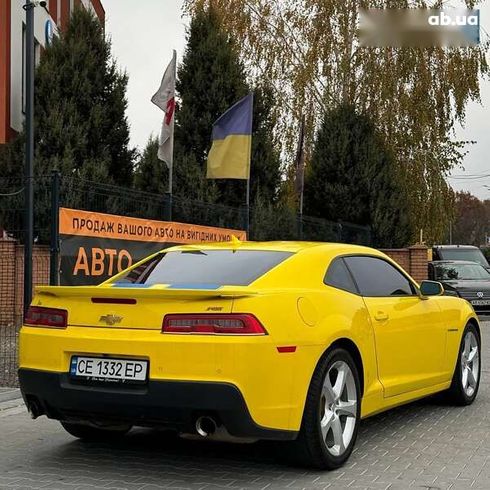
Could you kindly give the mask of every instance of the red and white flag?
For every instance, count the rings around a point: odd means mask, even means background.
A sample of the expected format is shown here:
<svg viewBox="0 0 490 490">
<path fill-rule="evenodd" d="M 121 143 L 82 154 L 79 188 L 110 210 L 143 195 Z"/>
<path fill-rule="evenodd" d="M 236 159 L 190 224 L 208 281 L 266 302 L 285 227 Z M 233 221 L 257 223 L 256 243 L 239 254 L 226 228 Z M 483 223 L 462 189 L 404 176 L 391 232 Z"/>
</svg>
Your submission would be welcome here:
<svg viewBox="0 0 490 490">
<path fill-rule="evenodd" d="M 171 61 L 167 67 L 164 74 L 159 88 L 150 100 L 166 113 L 163 121 L 159 141 L 158 158 L 166 163 L 170 171 L 172 169 L 173 159 L 174 120 L 175 110 L 175 90 L 176 68 L 176 51 L 173 49 L 173 56 Z"/>
</svg>

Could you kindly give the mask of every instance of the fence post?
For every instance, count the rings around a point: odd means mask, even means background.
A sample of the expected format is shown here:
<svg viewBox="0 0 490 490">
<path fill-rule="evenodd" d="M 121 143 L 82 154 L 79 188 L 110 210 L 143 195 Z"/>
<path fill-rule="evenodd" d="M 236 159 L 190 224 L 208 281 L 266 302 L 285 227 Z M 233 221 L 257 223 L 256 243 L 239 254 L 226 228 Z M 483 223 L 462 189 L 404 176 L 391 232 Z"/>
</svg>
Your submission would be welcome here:
<svg viewBox="0 0 490 490">
<path fill-rule="evenodd" d="M 164 196 L 164 221 L 172 221 L 172 219 L 173 197 L 171 193 L 167 192 L 166 192 Z"/>
<path fill-rule="evenodd" d="M 60 192 L 60 173 L 56 170 L 52 170 L 51 187 L 51 225 L 50 248 L 50 285 L 58 285 L 59 279 L 59 214 Z"/>
<path fill-rule="evenodd" d="M 300 211 L 298 214 L 297 212 L 297 230 L 298 240 L 302 241 L 303 239 L 303 215 Z"/>
<path fill-rule="evenodd" d="M 240 207 L 240 208 L 242 216 L 243 229 L 245 230 L 246 234 L 246 240 L 250 240 L 250 207 L 245 204 Z"/>
<path fill-rule="evenodd" d="M 339 243 L 342 243 L 342 235 L 343 227 L 341 222 L 337 223 L 337 239 Z"/>
</svg>

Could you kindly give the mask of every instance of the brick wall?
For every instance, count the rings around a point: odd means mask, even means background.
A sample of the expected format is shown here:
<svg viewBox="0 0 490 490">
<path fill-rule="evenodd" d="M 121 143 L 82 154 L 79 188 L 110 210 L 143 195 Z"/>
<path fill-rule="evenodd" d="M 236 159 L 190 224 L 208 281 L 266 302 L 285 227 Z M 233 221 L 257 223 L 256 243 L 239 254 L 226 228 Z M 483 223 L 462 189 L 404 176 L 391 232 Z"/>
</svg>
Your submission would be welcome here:
<svg viewBox="0 0 490 490">
<path fill-rule="evenodd" d="M 14 240 L 4 239 L 0 239 L 0 327 L 3 325 L 18 324 L 22 315 L 23 307 L 23 280 L 24 258 L 24 247 Z M 49 283 L 49 274 L 50 252 L 48 246 L 40 245 L 34 245 L 33 250 L 33 285 L 45 285 Z"/>
<path fill-rule="evenodd" d="M 0 327 L 15 324 L 16 282 L 16 242 L 13 240 L 0 240 Z"/>
<path fill-rule="evenodd" d="M 383 249 L 382 251 L 394 260 L 418 282 L 428 279 L 428 248 L 424 245 L 415 245 L 408 248 L 402 249 Z"/>
</svg>

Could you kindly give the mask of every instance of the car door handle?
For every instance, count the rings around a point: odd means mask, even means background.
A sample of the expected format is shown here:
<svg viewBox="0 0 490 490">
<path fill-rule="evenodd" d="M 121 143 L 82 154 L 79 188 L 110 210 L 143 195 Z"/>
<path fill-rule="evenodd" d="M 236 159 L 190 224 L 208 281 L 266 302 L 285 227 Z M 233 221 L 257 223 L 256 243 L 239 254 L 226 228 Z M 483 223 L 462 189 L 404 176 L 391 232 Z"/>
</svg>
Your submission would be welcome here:
<svg viewBox="0 0 490 490">
<path fill-rule="evenodd" d="M 374 316 L 375 320 L 378 321 L 385 321 L 389 319 L 389 315 L 385 312 L 381 311 L 378 311 Z"/>
</svg>

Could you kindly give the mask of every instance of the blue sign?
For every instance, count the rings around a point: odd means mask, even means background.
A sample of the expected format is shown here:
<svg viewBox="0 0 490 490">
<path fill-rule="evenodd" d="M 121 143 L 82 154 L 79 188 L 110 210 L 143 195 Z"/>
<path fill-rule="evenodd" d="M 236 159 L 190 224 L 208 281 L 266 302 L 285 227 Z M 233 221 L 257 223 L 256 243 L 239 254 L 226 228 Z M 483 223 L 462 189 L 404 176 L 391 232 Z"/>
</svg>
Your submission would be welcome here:
<svg viewBox="0 0 490 490">
<path fill-rule="evenodd" d="M 53 23 L 48 19 L 45 24 L 45 42 L 48 47 L 50 45 L 54 35 Z"/>
</svg>

